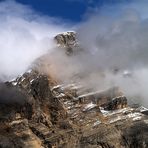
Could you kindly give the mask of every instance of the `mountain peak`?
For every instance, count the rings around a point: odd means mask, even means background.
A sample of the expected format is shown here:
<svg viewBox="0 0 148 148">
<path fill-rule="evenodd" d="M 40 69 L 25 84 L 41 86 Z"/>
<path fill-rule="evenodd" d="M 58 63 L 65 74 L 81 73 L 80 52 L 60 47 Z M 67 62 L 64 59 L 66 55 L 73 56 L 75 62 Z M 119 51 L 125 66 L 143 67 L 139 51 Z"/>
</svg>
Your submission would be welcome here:
<svg viewBox="0 0 148 148">
<path fill-rule="evenodd" d="M 67 54 L 69 55 L 69 54 L 73 53 L 73 48 L 74 48 L 78 46 L 78 41 L 76 37 L 76 32 L 74 31 L 68 31 L 66 32 L 60 33 L 55 36 L 54 39 L 58 46 L 65 49 Z"/>
</svg>

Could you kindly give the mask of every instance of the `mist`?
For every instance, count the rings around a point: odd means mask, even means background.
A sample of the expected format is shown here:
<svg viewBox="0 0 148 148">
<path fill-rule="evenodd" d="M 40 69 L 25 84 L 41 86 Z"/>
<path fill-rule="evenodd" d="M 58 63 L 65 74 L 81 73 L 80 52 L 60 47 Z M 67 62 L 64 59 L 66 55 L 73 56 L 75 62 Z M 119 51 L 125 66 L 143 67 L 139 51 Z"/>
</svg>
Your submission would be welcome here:
<svg viewBox="0 0 148 148">
<path fill-rule="evenodd" d="M 131 103 L 137 103 L 142 104 L 148 107 L 148 102 L 147 98 L 148 94 L 147 90 L 148 86 L 148 77 L 147 79 L 148 71 L 148 57 L 147 59 L 148 51 L 148 19 L 146 7 L 148 3 L 144 1 L 137 1 L 127 4 L 107 5 L 93 11 L 88 11 L 81 22 L 74 25 L 59 18 L 55 18 L 39 14 L 29 7 L 18 3 L 14 1 L 10 1 L 0 2 L 0 21 L 1 19 L 0 30 L 1 33 L 0 38 L 0 81 L 6 81 L 16 77 L 30 68 L 36 59 L 45 55 L 42 62 L 47 66 L 43 67 L 37 67 L 43 72 L 47 74 L 51 74 L 56 78 L 60 79 L 62 83 L 80 83 L 84 86 L 89 88 L 95 91 L 107 89 L 114 86 L 119 86 L 125 95 L 129 99 Z M 71 30 L 73 28 L 77 33 L 77 38 L 82 51 L 77 50 L 72 56 L 67 56 L 64 49 L 58 48 L 52 38 L 60 32 Z"/>
<path fill-rule="evenodd" d="M 96 89 L 101 88 L 106 88 L 114 86 L 119 86 L 124 93 L 131 102 L 132 103 L 138 103 L 143 105 L 148 106 L 148 98 L 147 100 L 148 93 L 146 89 L 148 88 L 148 77 L 147 79 L 148 71 L 148 37 L 148 18 L 145 7 L 148 5 L 148 2 L 144 1 L 135 1 L 129 4 L 130 5 L 124 4 L 105 6 L 100 10 L 96 12 L 89 14 L 87 18 L 81 23 L 77 31 L 79 40 L 86 52 L 90 54 L 90 57 L 85 59 L 85 65 L 88 65 L 90 71 L 103 72 L 104 76 L 101 78 L 92 72 L 86 81 Z"/>
<path fill-rule="evenodd" d="M 64 24 L 62 19 L 58 18 L 59 19 L 48 16 L 42 16 L 44 15 L 36 13 L 31 7 L 24 5 L 20 4 L 12 0 L 8 0 L 6 1 L 0 2 L 0 33 L 1 31 L 0 38 L 0 81 L 4 81 L 9 80 L 16 77 L 27 70 L 35 59 L 48 52 L 48 53 L 52 50 L 55 45 L 54 41 L 53 43 L 53 38 L 58 32 L 62 32 L 68 30 L 69 26 L 68 27 L 65 23 Z"/>
<path fill-rule="evenodd" d="M 52 72 L 60 79 L 65 83 L 79 83 L 86 87 L 95 91 L 98 90 L 102 91 L 111 87 L 118 86 L 128 99 L 131 104 L 135 103 L 144 105 L 148 107 L 148 102 L 147 98 L 148 94 L 147 90 L 148 86 L 148 66 L 147 68 L 148 60 L 147 56 L 148 54 L 148 20 L 144 10 L 147 3 L 145 1 L 141 1 L 139 9 L 139 2 L 134 1 L 136 2 L 129 5 L 121 4 L 114 6 L 104 6 L 101 10 L 92 13 L 85 17 L 83 21 L 76 26 L 77 37 L 81 51 L 77 49 L 72 56 L 68 56 L 63 52 L 64 50 L 57 49 L 48 56 L 48 57 L 52 56 L 53 67 L 51 61 L 45 60 L 51 64 L 47 70 L 50 74 L 52 70 Z M 117 10 L 114 8 L 118 8 Z"/>
</svg>

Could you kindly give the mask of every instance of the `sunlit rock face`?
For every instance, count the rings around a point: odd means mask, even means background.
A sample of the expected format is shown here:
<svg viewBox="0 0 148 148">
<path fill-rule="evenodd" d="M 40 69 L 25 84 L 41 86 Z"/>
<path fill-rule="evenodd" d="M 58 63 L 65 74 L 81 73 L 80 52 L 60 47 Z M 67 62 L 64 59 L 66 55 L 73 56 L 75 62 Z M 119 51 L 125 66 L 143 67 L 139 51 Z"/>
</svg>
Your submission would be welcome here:
<svg viewBox="0 0 148 148">
<path fill-rule="evenodd" d="M 67 55 L 71 55 L 78 46 L 78 42 L 76 36 L 76 32 L 72 31 L 67 32 L 61 33 L 54 37 L 54 39 L 57 44 L 60 48 L 64 48 L 66 52 Z"/>
<path fill-rule="evenodd" d="M 91 89 L 87 89 L 80 83 L 66 83 L 59 82 L 56 78 L 46 74 L 34 67 L 32 69 L 19 76 L 14 80 L 0 84 L 0 147 L 5 148 L 11 147 L 12 148 L 55 148 L 53 147 L 60 148 L 148 148 L 148 117 L 147 115 L 148 109 L 140 106 L 134 107 L 128 106 L 128 99 L 119 87 L 115 87 L 103 90 L 92 91 Z M 59 45 L 64 49 L 75 46 L 76 39 L 74 32 L 67 32 L 69 33 L 60 34 L 55 37 Z M 45 56 L 43 56 L 38 62 L 44 60 Z M 38 64 L 38 66 L 42 67 L 42 64 Z"/>
<path fill-rule="evenodd" d="M 62 47 L 73 47 L 77 45 L 78 43 L 77 39 L 76 38 L 76 32 L 72 31 L 67 32 L 61 33 L 55 36 L 54 39 L 57 43 L 57 45 L 61 46 Z"/>
</svg>

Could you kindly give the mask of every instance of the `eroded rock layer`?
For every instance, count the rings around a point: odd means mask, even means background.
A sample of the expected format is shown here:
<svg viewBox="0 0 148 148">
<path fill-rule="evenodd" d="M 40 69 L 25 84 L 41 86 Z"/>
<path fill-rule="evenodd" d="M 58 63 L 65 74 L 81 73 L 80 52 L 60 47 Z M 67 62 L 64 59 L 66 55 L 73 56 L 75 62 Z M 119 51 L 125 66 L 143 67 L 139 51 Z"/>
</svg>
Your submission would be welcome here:
<svg viewBox="0 0 148 148">
<path fill-rule="evenodd" d="M 146 108 L 132 108 L 128 106 L 126 97 L 116 88 L 110 89 L 103 92 L 93 92 L 79 96 L 75 93 L 77 90 L 75 84 L 65 86 L 52 83 L 49 77 L 40 74 L 34 71 L 29 71 L 15 80 L 14 81 L 5 83 L 4 91 L 0 95 L 7 96 L 7 91 L 11 89 L 11 102 L 7 101 L 1 101 L 0 106 L 0 131 L 0 146 L 3 147 L 42 147 L 54 147 L 81 148 L 85 147 L 87 148 L 91 147 L 106 148 L 118 148 L 122 147 L 129 148 L 146 148 L 148 145 L 148 117 L 142 112 L 146 111 Z M 19 99 L 23 99 L 21 103 Z M 15 94 L 18 94 L 17 98 Z"/>
</svg>

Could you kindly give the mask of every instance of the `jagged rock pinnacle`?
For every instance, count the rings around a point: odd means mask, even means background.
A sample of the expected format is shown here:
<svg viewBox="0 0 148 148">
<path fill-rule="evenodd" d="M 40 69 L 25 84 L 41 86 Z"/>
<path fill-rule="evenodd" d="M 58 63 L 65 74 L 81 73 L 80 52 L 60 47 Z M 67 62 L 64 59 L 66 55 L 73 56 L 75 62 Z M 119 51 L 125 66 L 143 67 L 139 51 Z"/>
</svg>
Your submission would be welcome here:
<svg viewBox="0 0 148 148">
<path fill-rule="evenodd" d="M 54 37 L 54 39 L 59 47 L 66 49 L 66 52 L 69 56 L 69 54 L 73 53 L 73 48 L 77 46 L 78 46 L 78 42 L 76 36 L 76 32 L 72 31 L 67 31 L 69 32 L 64 32 L 59 34 Z"/>
</svg>

